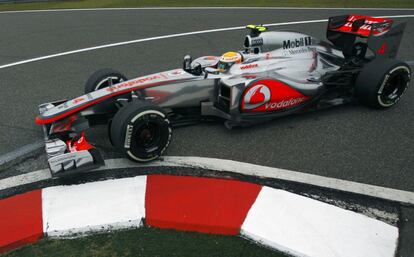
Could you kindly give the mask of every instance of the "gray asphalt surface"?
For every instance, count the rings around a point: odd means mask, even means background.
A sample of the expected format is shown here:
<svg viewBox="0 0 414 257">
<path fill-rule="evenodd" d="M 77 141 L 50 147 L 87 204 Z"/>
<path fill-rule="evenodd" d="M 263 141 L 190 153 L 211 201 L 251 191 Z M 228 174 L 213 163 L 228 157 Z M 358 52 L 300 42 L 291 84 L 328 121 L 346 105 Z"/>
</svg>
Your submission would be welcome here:
<svg viewBox="0 0 414 257">
<path fill-rule="evenodd" d="M 414 177 L 412 173 L 414 166 L 414 90 L 410 89 L 397 107 L 386 111 L 371 110 L 356 104 L 298 116 L 291 116 L 251 128 L 228 131 L 222 124 L 203 124 L 177 129 L 167 155 L 185 155 L 223 158 L 271 166 L 405 190 L 414 191 Z M 104 49 L 55 58 L 8 68 L 0 69 L 1 94 L 0 99 L 0 155 L 42 138 L 41 128 L 33 123 L 39 103 L 76 96 L 82 93 L 84 83 L 90 74 L 100 68 L 109 67 L 122 71 L 129 77 L 180 67 L 182 58 L 186 53 L 195 56 L 214 54 L 219 55 L 226 51 L 240 49 L 246 31 L 240 30 L 174 38 Z M 321 19 L 353 11 L 324 10 L 133 10 L 129 11 L 102 11 L 47 13 L 26 13 L 0 14 L 0 52 L 0 65 L 30 58 L 82 48 L 111 43 L 155 36 L 208 29 L 237 26 L 253 23 L 269 23 L 304 20 Z M 414 18 L 396 19 L 408 22 L 399 57 L 405 60 L 414 60 Z M 279 27 L 271 29 L 289 29 L 303 31 L 324 39 L 326 23 L 319 23 Z M 103 147 L 106 156 L 114 156 L 106 139 L 106 130 L 98 128 L 89 133 L 92 141 Z M 368 15 L 393 15 L 414 14 L 413 11 L 364 11 Z"/>
<path fill-rule="evenodd" d="M 414 191 L 414 89 L 410 88 L 396 107 L 386 111 L 376 111 L 354 104 L 308 114 L 288 117 L 251 128 L 228 131 L 222 124 L 210 123 L 176 129 L 168 155 L 204 156 L 229 159 L 276 167 L 405 190 Z M 124 72 L 129 78 L 181 66 L 182 57 L 186 54 L 196 56 L 213 54 L 218 55 L 226 51 L 240 49 L 246 31 L 240 30 L 182 37 L 104 49 L 72 55 L 21 65 L 0 70 L 0 156 L 42 138 L 41 128 L 34 124 L 37 104 L 58 99 L 75 97 L 83 92 L 83 84 L 91 73 L 100 68 L 110 67 Z M 142 38 L 200 30 L 256 24 L 319 19 L 354 11 L 324 10 L 227 10 L 146 10 L 0 14 L 0 65 L 31 58 L 87 47 Z M 409 256 L 413 251 L 413 224 L 414 216 L 412 208 L 401 208 L 400 256 Z M 399 55 L 402 60 L 414 60 L 414 18 L 395 19 L 408 22 Z M 111 149 L 106 134 L 106 128 L 96 128 L 89 132 L 90 140 L 102 149 L 105 157 L 110 158 L 120 156 Z M 38 169 L 46 166 L 44 155 L 12 167 L 3 175 L 14 176 L 29 169 Z M 319 23 L 271 28 L 299 30 L 321 38 L 325 37 L 325 23 Z M 413 11 L 364 11 L 358 12 L 369 15 L 393 15 L 414 14 Z"/>
</svg>

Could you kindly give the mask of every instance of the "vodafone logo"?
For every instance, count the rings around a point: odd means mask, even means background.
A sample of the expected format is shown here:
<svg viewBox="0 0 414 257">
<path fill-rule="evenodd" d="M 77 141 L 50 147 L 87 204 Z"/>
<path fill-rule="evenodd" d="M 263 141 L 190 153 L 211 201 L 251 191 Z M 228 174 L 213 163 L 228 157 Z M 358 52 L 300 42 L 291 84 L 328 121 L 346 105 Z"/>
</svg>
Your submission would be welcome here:
<svg viewBox="0 0 414 257">
<path fill-rule="evenodd" d="M 80 102 L 84 101 L 85 99 L 86 98 L 80 97 L 75 99 L 74 98 L 73 103 L 74 105 L 79 103 Z"/>
<path fill-rule="evenodd" d="M 299 104 L 305 101 L 306 99 L 305 97 L 301 97 L 299 98 L 293 98 L 288 100 L 284 100 L 277 102 L 266 103 L 265 108 L 267 110 L 277 110 L 286 108 L 294 106 Z"/>
<path fill-rule="evenodd" d="M 240 69 L 242 70 L 256 68 L 258 67 L 258 64 L 247 64 L 249 65 L 241 66 Z"/>
<path fill-rule="evenodd" d="M 299 105 L 307 101 L 309 97 L 304 95 L 293 87 L 281 81 L 276 80 L 272 79 L 263 79 L 253 83 L 250 87 L 247 88 L 244 95 L 242 99 L 242 111 L 251 112 L 269 112 L 281 110 L 291 108 Z"/>
<path fill-rule="evenodd" d="M 270 89 L 267 86 L 260 84 L 252 87 L 247 91 L 244 97 L 244 109 L 249 110 L 254 109 L 264 104 L 265 103 L 269 102 L 271 95 Z"/>
<path fill-rule="evenodd" d="M 157 75 L 147 76 L 149 77 L 138 78 L 138 79 L 125 82 L 111 86 L 106 88 L 106 91 L 111 93 L 116 92 L 132 87 L 154 80 L 162 78 L 160 75 L 156 74 Z"/>
</svg>

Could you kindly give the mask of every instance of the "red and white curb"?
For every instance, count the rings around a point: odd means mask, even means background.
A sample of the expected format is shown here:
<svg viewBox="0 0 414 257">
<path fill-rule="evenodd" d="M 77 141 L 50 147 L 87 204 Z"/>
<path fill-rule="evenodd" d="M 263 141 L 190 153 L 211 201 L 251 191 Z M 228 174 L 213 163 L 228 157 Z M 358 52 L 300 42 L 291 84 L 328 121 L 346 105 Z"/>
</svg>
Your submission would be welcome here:
<svg viewBox="0 0 414 257">
<path fill-rule="evenodd" d="M 78 185 L 49 187 L 0 200 L 0 252 L 4 252 L 25 244 L 35 242 L 44 236 L 75 236 L 85 233 L 139 227 L 145 224 L 149 226 L 170 229 L 229 235 L 241 235 L 275 249 L 298 256 L 314 257 L 364 257 L 368 256 L 385 257 L 393 257 L 397 248 L 398 228 L 354 212 L 285 191 L 246 182 L 225 179 L 162 175 L 148 175 L 112 180 L 101 181 Z"/>
</svg>

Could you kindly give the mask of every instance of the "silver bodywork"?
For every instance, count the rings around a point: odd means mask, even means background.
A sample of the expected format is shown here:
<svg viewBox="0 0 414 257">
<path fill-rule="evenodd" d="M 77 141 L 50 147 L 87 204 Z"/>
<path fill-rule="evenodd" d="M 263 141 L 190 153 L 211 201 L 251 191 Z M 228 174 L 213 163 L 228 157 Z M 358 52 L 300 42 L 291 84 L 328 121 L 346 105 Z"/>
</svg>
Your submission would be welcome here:
<svg viewBox="0 0 414 257">
<path fill-rule="evenodd" d="M 208 73 L 206 67 L 216 67 L 220 57 L 216 56 L 205 56 L 196 59 L 191 63 L 191 67 L 201 66 L 203 72 L 196 75 L 182 69 L 176 69 L 136 78 L 105 88 L 87 94 L 68 101 L 44 104 L 39 107 L 40 117 L 44 122 L 46 149 L 49 159 L 49 164 L 52 172 L 57 173 L 93 163 L 93 158 L 88 151 L 67 152 L 66 145 L 62 140 L 50 137 L 53 133 L 55 127 L 75 114 L 84 117 L 97 114 L 95 108 L 96 104 L 107 99 L 117 98 L 127 93 L 131 93 L 135 96 L 164 108 L 173 110 L 194 107 L 200 108 L 200 116 L 214 116 L 237 122 L 241 121 L 240 108 L 241 98 L 245 89 L 253 82 L 263 78 L 270 78 L 284 83 L 306 96 L 312 97 L 318 94 L 323 86 L 320 77 L 328 72 L 338 70 L 343 57 L 341 51 L 334 49 L 330 44 L 318 40 L 308 35 L 295 32 L 264 32 L 258 37 L 247 36 L 245 40 L 245 50 L 239 52 L 243 57 L 242 63 L 234 64 L 228 71 L 221 73 L 216 72 Z M 228 111 L 223 111 L 214 104 L 219 98 L 228 98 L 229 106 Z M 231 93 L 225 96 L 221 93 L 225 86 Z"/>
<path fill-rule="evenodd" d="M 260 34 L 264 39 L 263 49 L 268 51 L 261 51 L 257 53 L 252 53 L 248 51 L 240 51 L 244 59 L 242 63 L 233 65 L 228 72 L 216 74 L 202 74 L 198 76 L 189 73 L 180 68 L 136 78 L 113 86 L 109 88 L 104 88 L 63 103 L 59 105 L 44 111 L 40 114 L 44 118 L 53 117 L 73 109 L 81 108 L 87 115 L 89 104 L 122 92 L 134 91 L 143 93 L 148 99 L 166 108 L 181 108 L 200 105 L 200 102 L 214 101 L 214 83 L 223 83 L 231 87 L 242 84 L 246 86 L 254 79 L 247 78 L 243 75 L 256 74 L 256 78 L 265 77 L 273 78 L 286 83 L 304 94 L 311 96 L 317 93 L 322 86 L 319 80 L 326 72 L 336 70 L 340 67 L 336 64 L 343 59 L 341 51 L 335 49 L 327 43 L 318 40 L 308 35 L 295 32 L 282 32 L 267 32 Z M 206 56 L 195 59 L 192 63 L 192 66 L 199 64 L 204 68 L 216 65 L 220 57 Z M 304 42 L 308 40 L 306 44 L 300 42 Z"/>
<path fill-rule="evenodd" d="M 405 22 L 392 27 L 393 21 L 385 18 L 377 18 L 361 15 L 343 15 L 329 18 L 326 35 L 330 43 L 315 38 L 306 34 L 290 31 L 265 32 L 266 27 L 249 24 L 250 34 L 244 38 L 244 49 L 238 52 L 242 57 L 242 61 L 231 66 L 227 63 L 220 63 L 220 56 L 203 56 L 192 61 L 190 56 L 184 56 L 183 68 L 161 72 L 124 81 L 119 79 L 117 84 L 108 83 L 108 87 L 97 90 L 71 100 L 39 105 L 40 114 L 36 119 L 36 123 L 43 125 L 45 136 L 45 145 L 50 167 L 53 174 L 81 168 L 90 169 L 90 166 L 103 165 L 103 160 L 95 148 L 87 143 L 83 132 L 90 126 L 110 123 L 113 117 L 122 117 L 120 112 L 115 116 L 119 109 L 128 104 L 125 110 L 138 111 L 134 109 L 145 105 L 133 101 L 150 102 L 161 109 L 172 125 L 189 124 L 199 121 L 203 117 L 211 116 L 224 119 L 226 127 L 247 126 L 289 114 L 319 109 L 352 101 L 355 97 L 355 82 L 365 65 L 376 58 L 395 58 L 405 27 Z M 97 81 L 94 76 L 113 76 L 105 69 L 105 74 L 97 72 L 90 78 Z M 226 71 L 218 71 L 225 67 Z"/>
</svg>

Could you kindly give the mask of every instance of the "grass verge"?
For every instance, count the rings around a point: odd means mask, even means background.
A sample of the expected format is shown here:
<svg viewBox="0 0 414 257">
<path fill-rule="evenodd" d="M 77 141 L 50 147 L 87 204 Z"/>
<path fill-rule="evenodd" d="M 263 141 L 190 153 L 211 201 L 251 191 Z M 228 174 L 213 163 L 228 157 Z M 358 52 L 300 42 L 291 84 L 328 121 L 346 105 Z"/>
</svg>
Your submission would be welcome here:
<svg viewBox="0 0 414 257">
<path fill-rule="evenodd" d="M 164 257 L 171 257 L 175 256 L 180 257 L 198 257 L 202 256 L 217 257 L 221 256 L 226 257 L 260 257 L 264 256 L 269 257 L 288 257 L 285 255 L 262 247 L 242 238 L 231 236 L 212 235 L 188 232 L 179 232 L 171 230 L 164 230 L 152 228 L 140 228 L 140 229 L 117 231 L 113 233 L 103 234 L 97 234 L 85 237 L 72 239 L 43 239 L 38 243 L 24 247 L 4 255 L 4 257 L 31 257 L 36 256 L 49 257 L 98 257 L 105 256 Z"/>
<path fill-rule="evenodd" d="M 300 0 L 291 1 L 273 0 L 259 0 L 253 1 L 249 0 L 228 0 L 224 1 L 220 0 L 206 0 L 202 1 L 182 0 L 63 0 L 63 1 L 23 3 L 0 4 L 0 10 L 4 11 L 9 10 L 51 9 L 72 8 L 104 8 L 127 7 L 164 7 L 197 6 L 258 6 L 274 6 L 297 7 L 366 7 L 401 8 L 405 8 L 414 7 L 414 1 L 410 0 L 367 0 L 363 1 L 357 0 Z"/>
</svg>

